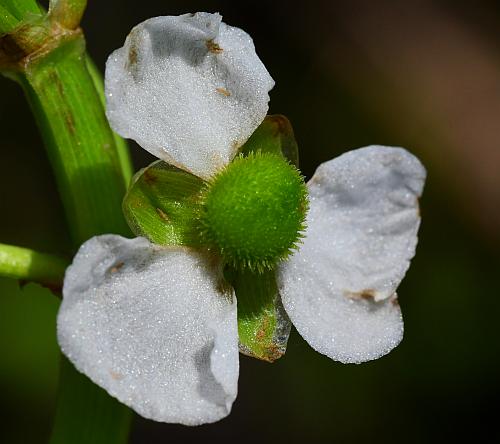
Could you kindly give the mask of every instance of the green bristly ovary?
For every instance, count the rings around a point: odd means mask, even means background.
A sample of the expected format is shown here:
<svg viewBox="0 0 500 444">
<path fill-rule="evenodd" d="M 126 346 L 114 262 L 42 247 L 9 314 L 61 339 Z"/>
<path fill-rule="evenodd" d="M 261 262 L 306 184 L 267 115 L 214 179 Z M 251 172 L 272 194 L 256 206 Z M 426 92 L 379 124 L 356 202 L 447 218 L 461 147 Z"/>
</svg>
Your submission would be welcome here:
<svg viewBox="0 0 500 444">
<path fill-rule="evenodd" d="M 278 262 L 287 258 L 297 244 L 305 227 L 304 223 L 307 206 L 307 191 L 302 177 L 297 169 L 286 161 L 282 156 L 259 151 L 250 153 L 247 157 L 239 156 L 223 170 L 210 180 L 202 194 L 201 218 L 200 216 L 202 242 L 216 249 L 227 263 L 238 269 L 262 272 L 267 269 L 272 269 Z"/>
</svg>

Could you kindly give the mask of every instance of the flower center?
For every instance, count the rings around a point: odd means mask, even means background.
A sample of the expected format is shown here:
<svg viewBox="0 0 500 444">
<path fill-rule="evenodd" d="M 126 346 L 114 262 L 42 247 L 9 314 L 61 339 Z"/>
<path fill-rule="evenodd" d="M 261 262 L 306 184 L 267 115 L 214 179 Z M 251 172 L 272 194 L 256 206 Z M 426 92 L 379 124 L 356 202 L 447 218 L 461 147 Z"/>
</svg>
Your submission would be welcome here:
<svg viewBox="0 0 500 444">
<path fill-rule="evenodd" d="M 238 157 L 210 181 L 203 194 L 201 219 L 202 225 L 202 235 L 207 243 L 216 247 L 228 262 L 239 268 L 248 268 L 259 271 L 274 267 L 277 262 L 286 258 L 297 245 L 305 226 L 305 217 L 307 210 L 307 190 L 302 177 L 297 169 L 279 155 L 256 152 L 246 157 Z"/>
</svg>

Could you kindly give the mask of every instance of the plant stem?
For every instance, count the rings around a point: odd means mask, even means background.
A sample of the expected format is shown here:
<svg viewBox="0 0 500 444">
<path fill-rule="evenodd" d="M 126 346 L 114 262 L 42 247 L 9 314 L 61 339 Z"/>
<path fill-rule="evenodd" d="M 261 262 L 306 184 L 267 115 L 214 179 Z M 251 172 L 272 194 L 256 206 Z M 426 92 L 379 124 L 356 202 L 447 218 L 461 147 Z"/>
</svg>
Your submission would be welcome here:
<svg viewBox="0 0 500 444">
<path fill-rule="evenodd" d="M 87 0 L 51 0 L 50 4 L 49 13 L 51 19 L 56 20 L 61 25 L 68 29 L 76 29 L 79 25 L 87 3 Z"/>
<path fill-rule="evenodd" d="M 122 165 L 113 134 L 106 120 L 101 100 L 86 66 L 86 57 L 84 51 L 84 42 L 81 35 L 77 35 L 60 44 L 58 48 L 31 62 L 23 72 L 13 73 L 12 76 L 23 86 L 42 134 L 56 178 L 74 243 L 78 245 L 96 234 L 113 233 L 126 235 L 130 233 L 121 212 L 121 203 L 126 190 L 125 178 L 122 172 Z"/>
<path fill-rule="evenodd" d="M 28 17 L 29 14 L 39 14 L 43 13 L 43 9 L 37 4 L 36 0 L 1 0 L 1 7 L 8 11 L 12 15 L 21 20 Z"/>
<path fill-rule="evenodd" d="M 25 54 L 2 65 L 3 73 L 12 78 L 22 85 L 41 132 L 56 179 L 75 249 L 83 242 L 94 235 L 105 233 L 131 235 L 122 214 L 121 204 L 130 175 L 130 162 L 125 146 L 112 132 L 105 116 L 102 98 L 99 93 L 100 85 L 95 83 L 98 76 L 97 72 L 89 73 L 83 36 L 79 30 L 71 31 L 50 17 L 50 27 L 46 45 L 37 40 L 35 45 L 28 39 L 22 48 Z M 51 444 L 126 444 L 131 418 L 131 411 L 78 372 L 67 360 L 63 358 L 61 368 L 59 396 Z M 26 54 L 26 48 L 36 48 L 31 52 Z M 10 40 L 16 40 L 16 29 Z M 60 2 L 75 5 L 79 2 Z"/>
<path fill-rule="evenodd" d="M 39 252 L 26 248 L 8 245 L 4 244 L 0 244 L 0 275 L 20 280 L 33 281 L 52 288 L 61 288 L 65 270 L 68 264 L 66 260 L 58 256 Z"/>
<path fill-rule="evenodd" d="M 114 139 L 121 167 L 122 175 L 125 182 L 125 187 L 128 188 L 132 178 L 133 172 L 133 168 L 126 141 L 117 134 L 113 132 Z M 91 59 L 87 55 L 87 69 L 94 83 L 94 85 L 101 101 L 102 107 L 105 108 L 104 84 L 102 75 Z"/>
<path fill-rule="evenodd" d="M 19 23 L 19 21 L 15 15 L 9 10 L 5 8 L 3 4 L 0 4 L 0 35 L 10 33 Z"/>
</svg>

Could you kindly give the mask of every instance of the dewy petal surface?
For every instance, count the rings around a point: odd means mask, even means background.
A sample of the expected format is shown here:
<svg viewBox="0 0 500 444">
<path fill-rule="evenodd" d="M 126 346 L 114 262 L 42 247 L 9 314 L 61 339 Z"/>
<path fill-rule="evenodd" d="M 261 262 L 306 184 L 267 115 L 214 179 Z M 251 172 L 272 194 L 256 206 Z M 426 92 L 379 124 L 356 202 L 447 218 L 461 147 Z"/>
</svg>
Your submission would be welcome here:
<svg viewBox="0 0 500 444">
<path fill-rule="evenodd" d="M 403 336 L 403 322 L 395 291 L 408 268 L 415 251 L 420 220 L 418 198 L 421 194 L 426 174 L 420 161 L 404 149 L 378 146 L 371 146 L 349 152 L 320 166 L 308 184 L 310 195 L 310 209 L 307 219 L 308 226 L 303 244 L 290 260 L 281 266 L 278 278 L 284 307 L 298 331 L 313 348 L 335 360 L 348 363 L 357 363 L 378 358 L 397 346 Z"/>
<path fill-rule="evenodd" d="M 237 383 L 239 370 L 236 307 L 234 295 L 220 293 L 217 273 L 205 257 L 188 249 L 152 246 L 145 238 L 127 239 L 113 235 L 103 235 L 91 239 L 82 245 L 66 274 L 63 291 L 63 300 L 58 317 L 58 340 L 63 352 L 77 368 L 112 395 L 144 417 L 159 421 L 196 425 L 216 421 L 228 415 L 237 393 Z"/>
<path fill-rule="evenodd" d="M 178 16 L 157 17 L 145 21 L 133 28 L 123 47 L 112 53 L 107 62 L 105 80 L 108 118 L 114 130 L 124 137 L 136 140 L 142 147 L 163 160 L 206 179 L 229 162 L 262 121 L 268 111 L 269 91 L 275 83 L 256 54 L 252 38 L 240 29 L 226 25 L 219 14 L 197 13 Z"/>
</svg>

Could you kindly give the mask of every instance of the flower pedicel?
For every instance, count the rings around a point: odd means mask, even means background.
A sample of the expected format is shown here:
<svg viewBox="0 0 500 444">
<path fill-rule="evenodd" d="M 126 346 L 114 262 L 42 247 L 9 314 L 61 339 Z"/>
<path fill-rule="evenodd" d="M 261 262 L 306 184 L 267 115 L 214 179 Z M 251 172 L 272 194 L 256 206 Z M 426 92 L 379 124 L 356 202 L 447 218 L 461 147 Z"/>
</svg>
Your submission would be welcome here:
<svg viewBox="0 0 500 444">
<path fill-rule="evenodd" d="M 420 162 L 404 149 L 376 146 L 354 150 L 321 165 L 306 186 L 295 168 L 278 156 L 257 152 L 243 158 L 236 154 L 265 118 L 273 81 L 257 56 L 251 38 L 242 30 L 225 25 L 218 14 L 197 13 L 174 17 L 156 17 L 133 28 L 124 45 L 110 56 L 106 69 L 107 114 L 113 128 L 163 160 L 204 180 L 197 204 L 200 226 L 198 247 L 156 245 L 142 237 L 127 239 L 113 234 L 93 237 L 82 245 L 66 274 L 58 319 L 58 340 L 63 352 L 81 372 L 138 413 L 153 420 L 195 425 L 216 421 L 228 415 L 237 394 L 238 364 L 237 300 L 232 288 L 223 279 L 223 264 L 260 271 L 275 269 L 283 307 L 298 331 L 314 349 L 340 362 L 355 363 L 375 359 L 389 352 L 402 340 L 403 323 L 395 292 L 414 254 L 420 220 L 418 205 L 426 174 Z"/>
</svg>

